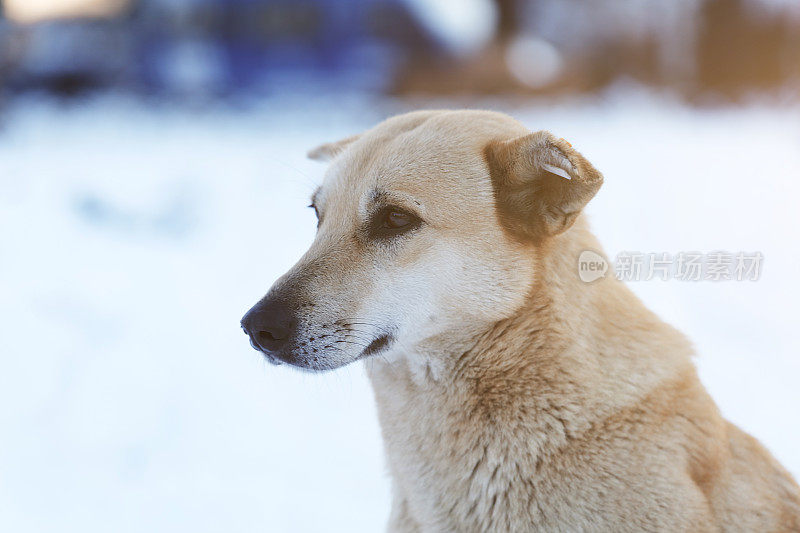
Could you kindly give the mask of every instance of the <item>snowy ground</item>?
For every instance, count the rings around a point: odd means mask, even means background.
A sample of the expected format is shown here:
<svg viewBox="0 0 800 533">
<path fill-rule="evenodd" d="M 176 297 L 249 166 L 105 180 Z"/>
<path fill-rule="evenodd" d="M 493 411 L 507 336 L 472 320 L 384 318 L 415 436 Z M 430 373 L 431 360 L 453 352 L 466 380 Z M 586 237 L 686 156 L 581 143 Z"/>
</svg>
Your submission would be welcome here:
<svg viewBox="0 0 800 533">
<path fill-rule="evenodd" d="M 0 115 L 0 482 L 0 531 L 378 531 L 389 511 L 389 490 L 371 392 L 359 365 L 321 376 L 267 366 L 248 344 L 238 325 L 239 317 L 304 250 L 314 233 L 313 213 L 304 207 L 324 168 L 303 158 L 308 147 L 353 133 L 390 114 L 416 107 L 461 105 L 453 102 L 404 102 L 354 97 L 308 103 L 302 98 L 271 100 L 243 108 L 185 109 L 108 97 L 74 107 L 29 100 Z M 639 282 L 631 284 L 651 307 L 694 339 L 701 377 L 728 417 L 761 439 L 796 476 L 800 476 L 800 354 L 797 331 L 800 284 L 797 199 L 800 194 L 800 122 L 797 108 L 760 106 L 739 110 L 691 110 L 665 99 L 626 93 L 614 97 L 547 105 L 483 102 L 484 106 L 510 110 L 533 129 L 546 128 L 569 139 L 606 174 L 606 184 L 588 210 L 609 256 L 621 251 L 760 251 L 766 256 L 759 282 Z"/>
</svg>

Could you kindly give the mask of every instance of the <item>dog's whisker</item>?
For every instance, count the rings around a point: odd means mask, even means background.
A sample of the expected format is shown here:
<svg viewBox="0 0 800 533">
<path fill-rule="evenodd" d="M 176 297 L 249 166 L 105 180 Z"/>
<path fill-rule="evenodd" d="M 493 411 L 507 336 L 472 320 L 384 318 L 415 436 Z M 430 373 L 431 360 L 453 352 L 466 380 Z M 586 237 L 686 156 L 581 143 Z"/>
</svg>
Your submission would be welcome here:
<svg viewBox="0 0 800 533">
<path fill-rule="evenodd" d="M 348 328 L 352 326 L 367 326 L 379 330 L 380 332 L 388 334 L 392 332 L 391 328 L 381 324 L 363 321 L 351 320 L 347 320 L 339 323 L 341 327 Z"/>
<path fill-rule="evenodd" d="M 357 317 L 353 317 L 343 318 L 335 322 L 340 324 L 345 323 L 351 323 L 355 324 L 362 323 L 373 325 L 377 325 L 379 323 L 373 321 L 368 318 Z"/>
<path fill-rule="evenodd" d="M 346 334 L 344 335 L 343 336 L 344 340 L 353 339 L 357 341 L 368 342 L 372 342 L 375 338 L 371 336 L 360 336 L 352 334 Z"/>
<path fill-rule="evenodd" d="M 385 331 L 376 327 L 359 327 L 349 326 L 347 327 L 343 327 L 338 330 L 338 332 L 346 332 L 353 331 L 363 333 L 370 333 L 376 331 L 384 333 Z"/>
<path fill-rule="evenodd" d="M 368 337 L 372 341 L 376 333 L 382 335 L 393 336 L 393 331 L 387 329 L 383 329 L 375 327 L 365 328 L 350 327 L 344 328 L 344 327 L 334 332 L 338 335 L 346 335 L 357 334 Z"/>
<path fill-rule="evenodd" d="M 347 318 L 340 319 L 334 322 L 337 323 L 364 323 L 370 325 L 380 325 L 377 323 L 372 321 L 368 318 L 356 317 L 349 317 Z"/>
<path fill-rule="evenodd" d="M 347 329 L 357 329 L 367 327 L 365 328 L 374 329 L 380 331 L 389 331 L 390 328 L 383 326 L 375 324 L 357 323 L 352 323 L 340 327 Z"/>
<path fill-rule="evenodd" d="M 349 329 L 351 330 L 342 330 L 337 332 L 337 336 L 359 335 L 363 337 L 368 337 L 371 341 L 375 336 L 376 331 Z M 376 333 L 382 333 L 384 332 L 378 331 Z"/>
<path fill-rule="evenodd" d="M 356 342 L 345 340 L 337 340 L 331 342 L 336 343 L 344 343 L 353 344 L 359 346 L 363 348 L 365 348 L 369 345 Z"/>
<path fill-rule="evenodd" d="M 336 350 L 348 357 L 350 357 L 353 355 L 348 352 L 342 349 L 332 345 L 329 345 L 325 347 L 328 348 Z"/>
</svg>

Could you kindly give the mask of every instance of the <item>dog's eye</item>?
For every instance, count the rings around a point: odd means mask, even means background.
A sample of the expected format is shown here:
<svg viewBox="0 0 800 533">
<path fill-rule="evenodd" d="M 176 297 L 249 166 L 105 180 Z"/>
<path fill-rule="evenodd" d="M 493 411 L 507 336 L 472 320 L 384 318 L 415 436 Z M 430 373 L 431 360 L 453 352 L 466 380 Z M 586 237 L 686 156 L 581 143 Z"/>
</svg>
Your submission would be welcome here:
<svg viewBox="0 0 800 533">
<path fill-rule="evenodd" d="M 415 215 L 403 209 L 395 207 L 386 207 L 377 213 L 371 224 L 371 231 L 375 237 L 390 237 L 401 234 L 416 228 L 422 223 L 421 219 Z"/>
<path fill-rule="evenodd" d="M 399 211 L 392 210 L 387 212 L 385 220 L 385 224 L 387 228 L 395 229 L 399 229 L 408 226 L 413 223 L 413 217 L 407 213 Z"/>
</svg>

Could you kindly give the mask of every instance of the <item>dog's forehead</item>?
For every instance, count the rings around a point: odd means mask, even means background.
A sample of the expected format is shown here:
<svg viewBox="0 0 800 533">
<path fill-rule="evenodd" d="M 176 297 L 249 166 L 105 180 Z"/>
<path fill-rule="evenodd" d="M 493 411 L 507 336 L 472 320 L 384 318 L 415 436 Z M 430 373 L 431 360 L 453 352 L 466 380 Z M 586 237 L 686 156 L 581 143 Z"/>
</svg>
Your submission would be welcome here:
<svg viewBox="0 0 800 533">
<path fill-rule="evenodd" d="M 367 131 L 333 162 L 327 173 L 319 193 L 327 201 L 354 201 L 368 196 L 376 191 L 397 191 L 417 196 L 456 200 L 475 195 L 483 196 L 490 187 L 483 149 L 490 141 L 525 134 L 527 130 L 508 116 L 492 112 L 433 111 L 412 113 L 392 118 Z"/>
</svg>

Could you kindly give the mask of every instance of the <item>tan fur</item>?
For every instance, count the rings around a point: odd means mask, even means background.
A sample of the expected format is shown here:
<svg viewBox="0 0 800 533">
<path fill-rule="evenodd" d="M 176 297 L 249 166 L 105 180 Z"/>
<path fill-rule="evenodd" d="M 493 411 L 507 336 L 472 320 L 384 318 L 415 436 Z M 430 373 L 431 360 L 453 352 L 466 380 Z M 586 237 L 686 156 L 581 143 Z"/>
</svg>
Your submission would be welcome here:
<svg viewBox="0 0 800 533">
<path fill-rule="evenodd" d="M 353 345 L 390 327 L 397 339 L 387 352 L 364 360 L 374 387 L 395 495 L 389 531 L 800 531 L 800 488 L 758 442 L 724 420 L 697 377 L 688 340 L 652 313 L 613 275 L 588 284 L 578 278 L 577 257 L 584 250 L 601 250 L 579 211 L 603 179 L 569 144 L 546 133 L 534 134 L 507 116 L 488 112 L 417 112 L 390 119 L 370 131 L 315 152 L 334 159 L 315 201 L 321 213 L 320 233 L 308 254 L 278 285 L 295 284 L 319 304 L 302 319 L 308 338 L 324 323 L 342 318 L 367 325 L 352 332 Z M 392 245 L 377 245 L 355 236 L 376 188 L 420 211 L 426 225 L 412 236 Z M 320 353 L 321 362 L 308 360 L 306 368 L 332 368 L 359 358 L 358 349 L 346 345 Z M 546 158 L 563 160 L 573 179 L 555 178 L 533 167 Z M 516 185 L 526 196 L 516 198 L 510 188 Z M 527 195 L 526 180 L 539 189 Z"/>
</svg>

